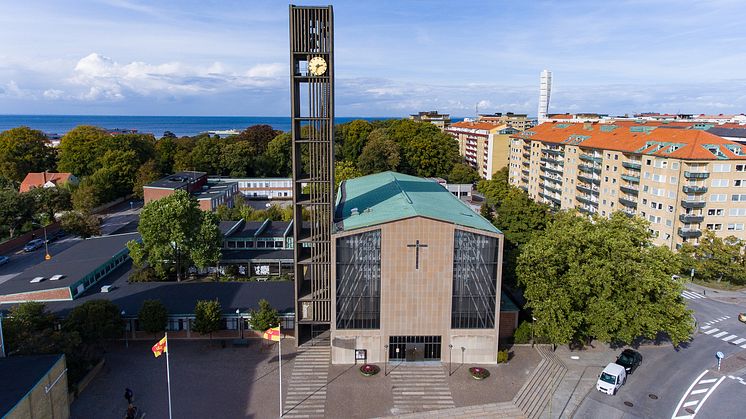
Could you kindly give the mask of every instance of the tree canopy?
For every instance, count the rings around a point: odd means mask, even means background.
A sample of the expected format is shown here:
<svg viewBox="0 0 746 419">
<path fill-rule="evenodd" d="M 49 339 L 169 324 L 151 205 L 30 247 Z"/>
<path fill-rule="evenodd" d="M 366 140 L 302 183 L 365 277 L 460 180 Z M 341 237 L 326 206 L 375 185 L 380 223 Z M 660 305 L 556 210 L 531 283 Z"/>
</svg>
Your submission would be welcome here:
<svg viewBox="0 0 746 419">
<path fill-rule="evenodd" d="M 480 180 L 480 175 L 474 168 L 467 164 L 463 163 L 456 163 L 453 167 L 447 178 L 448 182 L 456 184 L 472 184 Z"/>
<path fill-rule="evenodd" d="M 734 236 L 730 236 L 723 239 L 710 230 L 706 230 L 696 246 L 688 242 L 683 244 L 680 250 L 683 260 L 684 273 L 689 275 L 690 269 L 694 269 L 696 278 L 705 282 L 725 281 L 735 285 L 746 285 L 746 256 L 744 252 L 746 243 Z"/>
<path fill-rule="evenodd" d="M 168 311 L 164 304 L 159 300 L 144 300 L 138 313 L 139 323 L 143 330 L 150 333 L 156 333 L 165 331 L 168 319 Z"/>
<path fill-rule="evenodd" d="M 202 334 L 209 334 L 212 338 L 212 333 L 220 329 L 220 324 L 222 313 L 222 308 L 220 302 L 216 299 L 214 300 L 197 300 L 195 307 L 195 319 L 193 329 L 195 331 Z"/>
<path fill-rule="evenodd" d="M 362 149 L 361 153 L 357 159 L 357 166 L 360 172 L 365 175 L 375 173 L 391 170 L 396 171 L 400 163 L 400 147 L 396 142 L 387 136 L 385 130 L 381 129 L 375 129 L 368 136 L 368 140 Z"/>
<path fill-rule="evenodd" d="M 270 328 L 275 327 L 279 324 L 279 318 L 277 310 L 271 307 L 270 303 L 264 299 L 259 300 L 259 310 L 251 310 L 250 323 L 252 329 L 258 331 L 265 331 Z"/>
<path fill-rule="evenodd" d="M 0 177 L 16 182 L 21 182 L 29 172 L 53 171 L 55 166 L 55 152 L 44 133 L 24 126 L 0 132 Z"/>
<path fill-rule="evenodd" d="M 171 195 L 146 204 L 142 210 L 138 230 L 142 237 L 142 242 L 131 241 L 127 244 L 134 262 L 138 266 L 142 268 L 146 262 L 163 278 L 173 268 L 179 280 L 184 269 L 193 264 L 200 268 L 215 265 L 219 259 L 222 240 L 218 225 L 219 221 L 214 213 L 200 211 L 196 200 L 185 191 L 180 190 Z"/>
<path fill-rule="evenodd" d="M 525 287 L 524 295 L 536 321 L 535 326 L 537 334 L 549 338 L 552 343 L 586 342 L 593 338 L 608 342 L 630 343 L 639 337 L 654 338 L 661 332 L 666 333 L 675 346 L 688 339 L 693 326 L 690 313 L 682 299 L 683 283 L 671 277 L 680 270 L 679 258 L 667 248 L 653 246 L 647 223 L 639 218 L 629 218 L 618 212 L 609 219 L 595 217 L 591 220 L 568 213 L 563 213 L 550 223 L 543 233 L 533 236 L 523 249 L 518 259 L 517 271 L 519 283 Z"/>
</svg>

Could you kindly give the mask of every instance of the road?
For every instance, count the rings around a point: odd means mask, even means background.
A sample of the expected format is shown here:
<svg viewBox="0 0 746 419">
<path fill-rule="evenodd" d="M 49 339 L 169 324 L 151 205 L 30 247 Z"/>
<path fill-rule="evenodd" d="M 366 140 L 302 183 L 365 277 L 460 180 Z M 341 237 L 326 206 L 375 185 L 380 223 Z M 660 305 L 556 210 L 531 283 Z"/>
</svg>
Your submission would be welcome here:
<svg viewBox="0 0 746 419">
<path fill-rule="evenodd" d="M 658 347 L 644 346 L 639 349 L 644 358 L 642 366 L 630 376 L 616 396 L 608 396 L 594 390 L 589 393 L 575 413 L 575 418 L 692 418 L 732 418 L 745 416 L 746 400 L 743 395 L 746 390 L 746 325 L 739 322 L 737 318 L 738 311 L 746 311 L 746 306 L 712 300 L 712 293 L 706 297 L 702 292 L 686 291 L 683 295 L 698 321 L 698 330 L 692 341 L 675 351 L 669 344 Z M 732 371 L 717 372 L 717 360 L 715 355 L 718 351 L 723 352 Z"/>
<path fill-rule="evenodd" d="M 119 232 L 128 231 L 134 228 L 139 217 L 139 213 L 142 207 L 142 201 L 137 202 L 133 202 L 132 209 L 128 201 L 112 208 L 106 213 L 102 215 L 101 230 L 103 235 L 108 235 Z M 11 257 L 8 263 L 0 267 L 0 284 L 18 275 L 27 269 L 43 261 L 45 256 L 45 249 L 43 247 L 32 252 L 25 253 L 21 248 L 6 255 Z M 53 258 L 58 254 L 72 246 L 81 240 L 79 237 L 69 235 L 49 244 L 49 253 Z"/>
</svg>

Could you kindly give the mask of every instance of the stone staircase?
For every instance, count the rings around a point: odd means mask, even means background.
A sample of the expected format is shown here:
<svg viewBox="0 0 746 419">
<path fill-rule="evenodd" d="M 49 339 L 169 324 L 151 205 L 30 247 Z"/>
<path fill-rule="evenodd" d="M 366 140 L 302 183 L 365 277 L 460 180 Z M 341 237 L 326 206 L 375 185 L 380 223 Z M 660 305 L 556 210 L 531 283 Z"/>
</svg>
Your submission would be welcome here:
<svg viewBox="0 0 746 419">
<path fill-rule="evenodd" d="M 325 418 L 327 383 L 331 350 L 327 339 L 325 345 L 323 339 L 314 341 L 314 345 L 305 344 L 300 347 L 294 366 L 284 403 L 284 418 Z"/>
<path fill-rule="evenodd" d="M 390 413 L 397 415 L 422 411 L 451 408 L 455 407 L 451 392 L 444 369 L 442 365 L 411 365 L 401 364 L 393 368 L 389 374 L 392 380 L 393 407 Z"/>
<path fill-rule="evenodd" d="M 542 417 L 542 414 L 548 406 L 549 399 L 561 381 L 567 371 L 566 367 L 553 351 L 551 345 L 540 345 L 536 347 L 542 358 L 539 364 L 531 375 L 528 380 L 514 397 L 513 402 L 528 419 L 537 419 Z M 560 412 L 554 412 L 556 416 Z"/>
</svg>

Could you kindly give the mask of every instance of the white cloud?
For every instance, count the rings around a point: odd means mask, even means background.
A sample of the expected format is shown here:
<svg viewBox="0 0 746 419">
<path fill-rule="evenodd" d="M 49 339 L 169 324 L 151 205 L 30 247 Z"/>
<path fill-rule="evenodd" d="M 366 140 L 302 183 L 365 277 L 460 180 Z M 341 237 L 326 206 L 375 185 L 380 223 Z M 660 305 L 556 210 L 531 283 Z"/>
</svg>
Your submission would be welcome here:
<svg viewBox="0 0 746 419">
<path fill-rule="evenodd" d="M 43 92 L 43 96 L 44 98 L 54 100 L 59 99 L 63 96 L 64 92 L 62 90 L 54 89 L 48 89 Z"/>
</svg>

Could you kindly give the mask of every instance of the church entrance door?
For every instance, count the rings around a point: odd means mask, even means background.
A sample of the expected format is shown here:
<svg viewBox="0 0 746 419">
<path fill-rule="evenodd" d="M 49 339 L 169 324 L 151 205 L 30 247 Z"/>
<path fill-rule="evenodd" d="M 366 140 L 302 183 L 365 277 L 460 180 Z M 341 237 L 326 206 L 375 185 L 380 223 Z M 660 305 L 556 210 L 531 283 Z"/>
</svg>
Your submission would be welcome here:
<svg viewBox="0 0 746 419">
<path fill-rule="evenodd" d="M 389 359 L 394 360 L 401 360 L 413 362 L 418 361 L 439 361 L 441 358 L 441 336 L 389 336 Z"/>
</svg>

